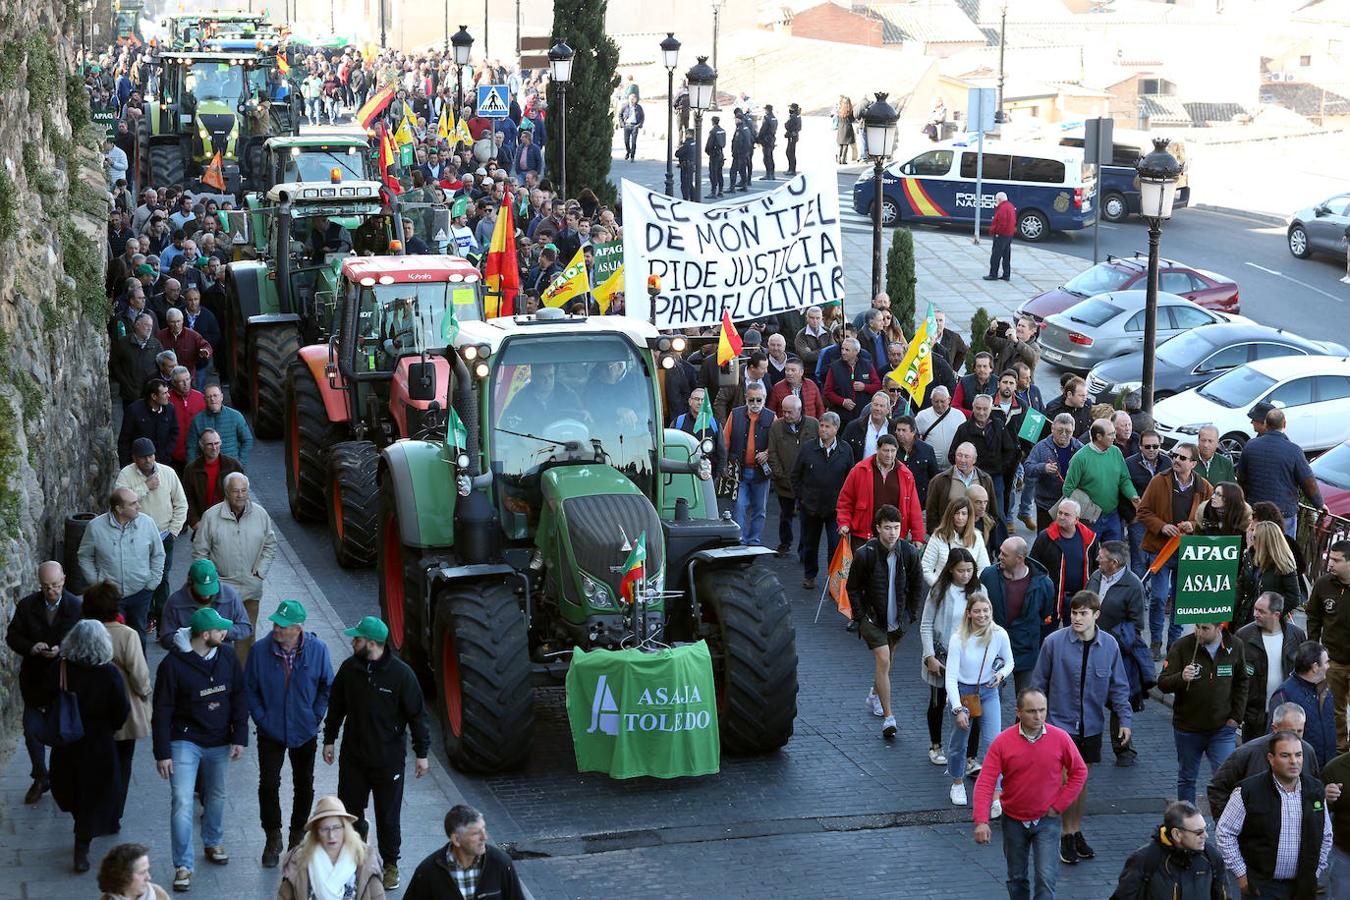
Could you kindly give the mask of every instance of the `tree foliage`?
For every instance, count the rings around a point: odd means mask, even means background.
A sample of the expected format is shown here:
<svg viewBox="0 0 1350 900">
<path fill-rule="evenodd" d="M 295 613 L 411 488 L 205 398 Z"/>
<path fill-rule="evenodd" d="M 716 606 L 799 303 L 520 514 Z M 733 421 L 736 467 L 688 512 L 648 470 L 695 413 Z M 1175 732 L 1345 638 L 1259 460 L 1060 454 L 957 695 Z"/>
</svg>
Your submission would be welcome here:
<svg viewBox="0 0 1350 900">
<path fill-rule="evenodd" d="M 975 356 L 979 353 L 988 350 L 985 337 L 991 318 L 986 309 L 979 306 L 972 317 L 970 325 L 970 332 L 969 351 L 966 358 L 965 370 L 969 373 L 974 371 Z"/>
<path fill-rule="evenodd" d="M 575 52 L 571 78 L 566 90 L 566 121 L 567 141 L 566 166 L 568 191 L 574 198 L 584 187 L 590 187 L 607 205 L 615 203 L 615 189 L 608 179 L 611 163 L 614 123 L 612 96 L 619 83 L 617 72 L 619 53 L 617 45 L 605 32 L 605 22 L 608 0 L 555 0 L 552 42 L 565 41 Z M 561 190 L 563 117 L 560 87 L 550 82 L 547 95 L 548 111 L 547 169 L 556 189 Z"/>
<path fill-rule="evenodd" d="M 885 289 L 890 298 L 892 318 L 901 328 L 907 338 L 912 338 L 915 332 L 916 305 L 917 301 L 914 246 L 912 232 L 906 228 L 897 228 L 894 233 L 886 264 Z"/>
</svg>

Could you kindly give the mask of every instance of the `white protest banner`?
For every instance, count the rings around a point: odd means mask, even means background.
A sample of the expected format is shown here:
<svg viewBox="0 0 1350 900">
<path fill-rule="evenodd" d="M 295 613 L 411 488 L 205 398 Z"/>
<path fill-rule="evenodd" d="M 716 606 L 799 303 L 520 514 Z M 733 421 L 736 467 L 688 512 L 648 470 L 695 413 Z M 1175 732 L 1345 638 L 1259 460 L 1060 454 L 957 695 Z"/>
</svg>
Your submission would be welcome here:
<svg viewBox="0 0 1350 900">
<path fill-rule="evenodd" d="M 842 245 L 840 240 L 837 181 L 835 175 L 803 172 L 772 191 L 713 205 L 675 199 L 624 179 L 622 186 L 624 225 L 624 263 L 627 315 L 653 322 L 661 329 L 717 324 L 726 308 L 734 321 L 745 321 L 843 299 Z M 654 299 L 648 292 L 648 276 L 658 275 L 662 289 Z"/>
</svg>

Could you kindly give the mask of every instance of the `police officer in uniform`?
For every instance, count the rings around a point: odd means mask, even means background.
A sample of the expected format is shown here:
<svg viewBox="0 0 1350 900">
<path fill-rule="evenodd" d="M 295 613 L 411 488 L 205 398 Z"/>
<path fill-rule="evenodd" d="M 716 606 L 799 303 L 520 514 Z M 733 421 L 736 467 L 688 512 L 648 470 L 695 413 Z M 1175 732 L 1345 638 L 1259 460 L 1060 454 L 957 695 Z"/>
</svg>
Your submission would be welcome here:
<svg viewBox="0 0 1350 900">
<path fill-rule="evenodd" d="M 726 141 L 725 131 L 719 124 L 720 116 L 711 116 L 711 128 L 704 149 L 708 159 L 709 189 L 709 198 L 715 198 L 723 196 L 723 170 Z"/>
<path fill-rule="evenodd" d="M 788 166 L 787 177 L 795 176 L 797 170 L 796 149 L 801 128 L 800 107 L 796 102 L 789 105 L 789 117 L 784 126 L 784 133 L 786 140 L 786 155 Z"/>
<path fill-rule="evenodd" d="M 694 171 L 697 149 L 692 133 L 686 129 L 681 136 L 681 142 L 675 154 L 680 173 L 680 187 L 682 199 L 691 200 L 694 196 Z"/>
<path fill-rule="evenodd" d="M 765 104 L 764 115 L 758 135 L 754 141 L 762 147 L 762 156 L 766 174 L 760 180 L 775 181 L 773 154 L 777 136 L 778 122 L 773 113 L 773 105 Z"/>
<path fill-rule="evenodd" d="M 732 141 L 732 159 L 731 178 L 733 191 L 738 190 L 738 175 L 739 177 L 739 191 L 747 192 L 750 175 L 750 161 L 753 150 L 753 136 L 748 116 L 738 108 L 734 110 L 736 125 Z"/>
</svg>

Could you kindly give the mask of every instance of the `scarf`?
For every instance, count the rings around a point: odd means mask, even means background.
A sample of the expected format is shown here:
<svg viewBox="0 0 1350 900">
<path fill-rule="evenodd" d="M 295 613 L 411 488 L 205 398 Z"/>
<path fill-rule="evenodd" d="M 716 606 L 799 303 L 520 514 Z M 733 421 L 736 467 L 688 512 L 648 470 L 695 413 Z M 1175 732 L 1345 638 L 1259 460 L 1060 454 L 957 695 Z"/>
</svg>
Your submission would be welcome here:
<svg viewBox="0 0 1350 900">
<path fill-rule="evenodd" d="M 335 863 L 331 861 L 327 852 L 321 847 L 315 847 L 307 869 L 309 878 L 310 892 L 314 900 L 342 900 L 355 896 L 356 863 L 351 853 L 345 847 Z"/>
<path fill-rule="evenodd" d="M 153 885 L 148 885 L 145 891 L 140 895 L 134 897 L 129 895 L 107 893 L 101 894 L 101 900 L 154 900 L 155 896 Z"/>
</svg>

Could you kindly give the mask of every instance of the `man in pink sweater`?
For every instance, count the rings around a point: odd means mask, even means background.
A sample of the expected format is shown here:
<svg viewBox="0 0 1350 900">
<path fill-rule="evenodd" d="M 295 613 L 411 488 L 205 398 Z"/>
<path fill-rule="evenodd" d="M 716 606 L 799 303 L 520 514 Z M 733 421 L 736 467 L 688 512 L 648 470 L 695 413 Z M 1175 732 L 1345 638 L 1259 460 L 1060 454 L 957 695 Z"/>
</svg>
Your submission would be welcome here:
<svg viewBox="0 0 1350 900">
<path fill-rule="evenodd" d="M 986 844 L 992 841 L 989 819 L 994 792 L 1002 775 L 1003 844 L 1008 873 L 1007 886 L 1010 899 L 1054 898 L 1059 859 L 1060 813 L 1069 806 L 1084 787 L 1088 770 L 1067 732 L 1047 723 L 1047 700 L 1043 691 L 1027 687 L 1018 696 L 1016 714 L 1018 723 L 999 734 L 989 747 L 974 792 L 975 843 Z M 1035 868 L 1034 893 L 1028 872 L 1033 852 Z"/>
</svg>

